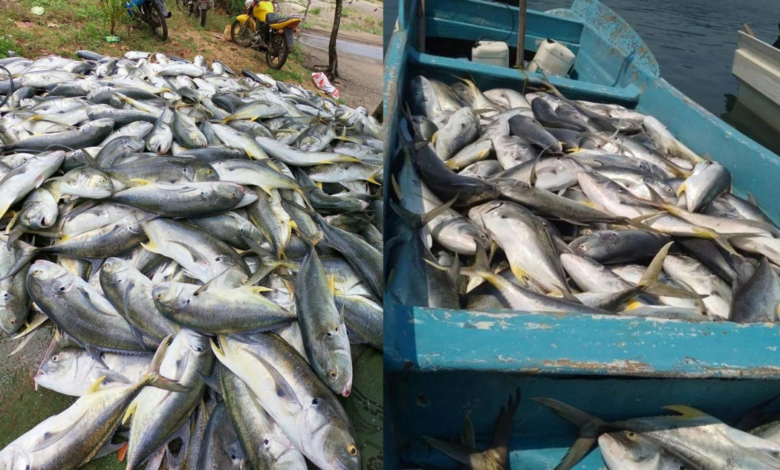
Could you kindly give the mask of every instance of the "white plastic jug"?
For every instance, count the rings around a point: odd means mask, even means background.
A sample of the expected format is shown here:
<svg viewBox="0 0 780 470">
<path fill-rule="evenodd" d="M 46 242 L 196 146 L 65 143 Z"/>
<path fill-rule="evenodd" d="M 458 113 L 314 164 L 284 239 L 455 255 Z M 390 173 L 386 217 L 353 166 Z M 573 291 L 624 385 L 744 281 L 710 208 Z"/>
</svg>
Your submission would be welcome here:
<svg viewBox="0 0 780 470">
<path fill-rule="evenodd" d="M 493 41 L 479 41 L 472 49 L 472 61 L 475 62 L 504 67 L 509 67 L 509 49 L 507 44 L 503 42 Z"/>
<path fill-rule="evenodd" d="M 529 71 L 534 72 L 540 69 L 549 75 L 560 76 L 566 76 L 573 64 L 575 59 L 575 54 L 565 46 L 551 39 L 548 39 L 542 43 L 528 68 Z"/>
</svg>

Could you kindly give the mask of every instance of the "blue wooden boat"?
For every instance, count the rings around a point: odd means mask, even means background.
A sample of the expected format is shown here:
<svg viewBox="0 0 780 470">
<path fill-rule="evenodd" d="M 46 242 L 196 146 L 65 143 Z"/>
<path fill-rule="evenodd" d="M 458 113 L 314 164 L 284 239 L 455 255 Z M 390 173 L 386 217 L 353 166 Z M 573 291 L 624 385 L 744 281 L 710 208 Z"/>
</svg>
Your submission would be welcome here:
<svg viewBox="0 0 780 470">
<path fill-rule="evenodd" d="M 608 420 L 660 413 L 662 405 L 681 404 L 693 405 L 726 421 L 739 419 L 746 410 L 780 392 L 780 325 L 695 324 L 648 319 L 534 314 L 508 316 L 497 313 L 432 309 L 401 304 L 385 295 L 385 359 L 386 383 L 385 464 L 390 468 L 420 468 L 424 464 L 453 469 L 456 464 L 424 443 L 422 435 L 458 440 L 464 413 L 470 414 L 480 446 L 491 438 L 495 415 L 516 386 L 524 393 L 515 421 L 511 453 L 512 469 L 553 469 L 573 441 L 577 430 L 529 399 L 538 396 L 557 398 Z M 551 77 L 550 81 L 571 98 L 623 104 L 660 119 L 679 140 L 701 155 L 707 154 L 731 170 L 737 194 L 752 193 L 772 218 L 780 222 L 780 158 L 721 121 L 662 79 L 655 57 L 634 30 L 614 12 L 596 0 L 575 0 L 571 8 L 544 13 L 529 10 L 525 54 L 533 54 L 538 41 L 549 37 L 566 44 L 578 55 L 570 78 Z M 496 86 L 521 87 L 523 77 L 517 70 L 473 63 L 458 57 L 419 52 L 418 0 L 401 0 L 397 27 L 387 48 L 385 72 L 386 176 L 396 172 L 401 161 L 397 154 L 397 129 L 408 81 L 418 73 L 452 83 L 455 76 L 471 76 L 482 89 Z M 518 16 L 514 7 L 483 0 L 425 0 L 426 49 L 443 54 L 458 48 L 436 47 L 436 41 L 475 41 L 483 37 L 504 38 L 510 46 L 516 44 L 516 34 L 510 25 L 510 15 Z M 404 275 L 406 268 L 419 254 L 402 246 L 385 255 L 386 270 L 397 285 L 419 293 L 420 280 Z M 385 240 L 409 236 L 387 204 Z M 598 449 L 575 467 L 581 469 L 605 468 Z M 424 305 L 424 291 L 415 305 Z"/>
</svg>

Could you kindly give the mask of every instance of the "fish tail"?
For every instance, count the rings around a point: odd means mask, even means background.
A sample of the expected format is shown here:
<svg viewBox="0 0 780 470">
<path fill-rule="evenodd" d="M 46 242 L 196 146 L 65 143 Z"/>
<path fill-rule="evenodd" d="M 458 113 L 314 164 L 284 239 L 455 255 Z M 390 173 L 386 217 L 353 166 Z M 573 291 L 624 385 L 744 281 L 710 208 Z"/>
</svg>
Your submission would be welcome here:
<svg viewBox="0 0 780 470">
<path fill-rule="evenodd" d="M 533 398 L 531 399 L 545 405 L 555 414 L 565 420 L 570 422 L 579 428 L 579 433 L 578 437 L 563 459 L 556 468 L 556 470 L 567 470 L 573 468 L 591 449 L 596 444 L 598 436 L 601 432 L 601 428 L 606 426 L 607 423 L 600 419 L 583 411 L 559 401 L 548 398 Z"/>
<path fill-rule="evenodd" d="M 169 335 L 161 341 L 160 345 L 156 351 L 148 370 L 140 382 L 144 385 L 148 385 L 165 390 L 177 392 L 189 392 L 191 388 L 183 385 L 176 381 L 165 377 L 160 374 L 160 367 L 168 347 L 172 340 L 173 335 Z"/>
</svg>

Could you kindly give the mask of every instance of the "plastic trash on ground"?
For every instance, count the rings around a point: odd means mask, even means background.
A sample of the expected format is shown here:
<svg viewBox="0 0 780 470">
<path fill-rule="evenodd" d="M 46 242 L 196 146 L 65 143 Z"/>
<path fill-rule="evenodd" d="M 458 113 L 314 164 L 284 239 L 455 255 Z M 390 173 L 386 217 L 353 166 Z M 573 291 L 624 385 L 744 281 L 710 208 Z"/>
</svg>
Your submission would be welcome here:
<svg viewBox="0 0 780 470">
<path fill-rule="evenodd" d="M 334 97 L 338 99 L 339 95 L 338 89 L 332 85 L 326 76 L 323 72 L 316 72 L 312 74 L 312 79 L 317 88 Z"/>
</svg>

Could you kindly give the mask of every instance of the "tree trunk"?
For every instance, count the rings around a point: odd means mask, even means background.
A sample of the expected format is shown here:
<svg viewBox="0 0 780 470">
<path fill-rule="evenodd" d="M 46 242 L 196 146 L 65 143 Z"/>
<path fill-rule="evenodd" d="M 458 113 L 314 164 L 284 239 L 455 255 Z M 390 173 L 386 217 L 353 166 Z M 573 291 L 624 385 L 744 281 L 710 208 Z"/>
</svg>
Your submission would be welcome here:
<svg viewBox="0 0 780 470">
<path fill-rule="evenodd" d="M 336 46 L 342 11 L 343 0 L 336 0 L 333 26 L 330 39 L 329 48 L 329 65 L 326 74 L 329 80 L 333 81 L 339 76 L 338 71 L 338 60 Z"/>
<path fill-rule="evenodd" d="M 312 0 L 308 0 L 307 3 L 303 16 L 304 23 L 306 19 L 312 2 Z"/>
</svg>

